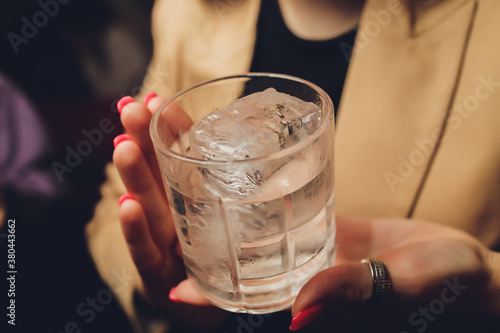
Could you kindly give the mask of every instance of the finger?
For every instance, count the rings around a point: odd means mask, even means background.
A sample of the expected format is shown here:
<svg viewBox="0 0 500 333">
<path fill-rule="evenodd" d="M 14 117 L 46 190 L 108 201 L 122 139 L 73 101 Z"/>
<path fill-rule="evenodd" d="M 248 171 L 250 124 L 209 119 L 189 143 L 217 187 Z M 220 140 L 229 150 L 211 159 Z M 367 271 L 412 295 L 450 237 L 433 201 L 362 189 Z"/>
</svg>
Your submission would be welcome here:
<svg viewBox="0 0 500 333">
<path fill-rule="evenodd" d="M 121 114 L 121 121 L 124 127 L 127 132 L 137 144 L 140 147 L 150 169 L 155 178 L 158 185 L 162 188 L 161 174 L 159 170 L 152 142 L 149 131 L 149 126 L 152 115 L 149 109 L 141 103 L 135 102 L 131 102 L 123 107 Z M 162 192 L 162 196 L 164 196 L 163 191 Z"/>
<path fill-rule="evenodd" d="M 325 270 L 319 273 L 306 283 L 299 293 L 292 308 L 292 316 L 296 316 L 300 312 L 321 304 L 340 305 L 362 303 L 371 298 L 372 290 L 372 281 L 371 272 L 368 265 L 360 263 L 349 263 L 333 267 Z"/>
<path fill-rule="evenodd" d="M 205 306 L 212 307 L 213 305 L 205 299 L 199 291 L 199 288 L 196 284 L 192 279 L 186 279 L 180 283 L 171 291 L 170 296 L 171 299 L 175 299 L 175 301 L 198 306 Z"/>
<path fill-rule="evenodd" d="M 338 251 L 337 256 L 337 263 L 357 261 L 369 257 L 378 257 L 388 250 L 408 244 L 416 240 L 423 240 L 430 237 L 440 237 L 433 230 L 429 230 L 428 225 L 421 221 L 410 221 L 405 219 L 395 218 L 373 219 L 354 217 L 340 216 L 336 216 L 336 243 Z"/>
<path fill-rule="evenodd" d="M 368 257 L 372 247 L 371 245 L 372 239 L 372 225 L 370 220 L 361 218 L 340 216 L 336 216 L 336 247 L 337 249 L 336 264 L 340 264 L 352 261 L 358 262 L 362 259 Z"/>
<path fill-rule="evenodd" d="M 146 105 L 149 110 L 151 114 L 154 114 L 162 105 L 167 99 L 161 96 L 156 96 L 148 100 Z"/>
<path fill-rule="evenodd" d="M 360 325 L 365 328 L 359 331 L 356 327 L 362 322 L 368 322 L 372 319 L 377 319 L 374 323 L 379 325 L 383 323 L 386 327 L 389 323 L 391 328 L 383 331 L 392 332 L 396 328 L 401 327 L 401 321 L 408 317 L 407 309 L 395 306 L 394 299 L 391 294 L 381 303 L 374 304 L 366 302 L 372 298 L 373 286 L 373 280 L 369 266 L 363 263 L 349 263 L 330 268 L 319 273 L 310 280 L 300 291 L 292 308 L 292 318 L 291 329 L 299 329 L 311 323 L 324 311 L 329 316 L 322 316 L 321 320 L 326 320 L 329 325 L 335 323 L 336 327 L 355 328 L 354 332 L 366 331 L 366 325 Z"/>
<path fill-rule="evenodd" d="M 161 253 L 151 237 L 145 214 L 141 206 L 136 200 L 128 199 L 121 204 L 119 213 L 122 230 L 132 258 L 136 266 L 141 277 L 146 284 L 153 280 L 157 280 L 154 276 L 163 271 L 162 267 L 163 263 Z"/>
<path fill-rule="evenodd" d="M 141 103 L 136 102 L 132 102 L 125 105 L 122 110 L 120 117 L 120 119 L 127 133 L 133 137 L 135 142 L 138 144 L 145 153 L 145 155 L 153 153 L 154 154 L 153 148 L 149 133 L 149 126 L 152 114 L 146 106 Z"/>
<path fill-rule="evenodd" d="M 171 246 L 175 238 L 175 231 L 169 205 L 163 198 L 152 174 L 144 157 L 140 148 L 135 142 L 129 140 L 121 143 L 116 147 L 113 156 L 113 160 L 128 191 L 141 205 L 144 211 L 149 229 L 156 246 L 165 254 L 171 254 Z"/>
<path fill-rule="evenodd" d="M 190 128 L 193 123 L 193 121 L 180 105 L 174 102 L 167 104 L 164 110 L 163 116 L 164 116 L 169 127 L 170 132 L 174 134 L 175 137 L 179 137 L 183 133 L 187 132 Z"/>
<path fill-rule="evenodd" d="M 169 132 L 171 133 L 174 139 L 178 138 L 180 135 L 180 133 L 184 133 L 188 131 L 193 123 L 193 121 L 190 116 L 186 113 L 182 107 L 175 102 L 172 102 L 167 105 L 164 105 L 166 99 L 162 97 L 158 96 L 149 100 L 147 104 L 149 111 L 153 114 L 157 111 L 161 109 L 163 112 L 162 116 L 165 120 L 167 124 Z"/>
</svg>

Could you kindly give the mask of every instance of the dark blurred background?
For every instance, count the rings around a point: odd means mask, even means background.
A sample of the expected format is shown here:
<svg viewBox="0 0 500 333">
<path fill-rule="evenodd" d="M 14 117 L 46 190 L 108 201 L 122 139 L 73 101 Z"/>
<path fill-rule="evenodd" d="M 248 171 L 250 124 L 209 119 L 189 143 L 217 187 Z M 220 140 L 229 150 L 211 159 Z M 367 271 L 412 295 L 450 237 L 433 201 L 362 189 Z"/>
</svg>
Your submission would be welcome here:
<svg viewBox="0 0 500 333">
<path fill-rule="evenodd" d="M 12 103 L 11 89 L 0 95 L 0 135 L 1 139 L 0 182 L 7 219 L 16 219 L 16 327 L 8 327 L 14 332 L 67 332 L 67 322 L 74 321 L 82 332 L 131 332 L 128 322 L 114 300 L 95 313 L 95 318 L 87 324 L 76 311 L 79 305 L 106 288 L 99 278 L 86 248 L 83 228 L 92 216 L 94 206 L 99 199 L 99 186 L 104 181 L 103 166 L 111 160 L 113 148 L 112 139 L 122 131 L 115 103 L 122 96 L 135 94 L 142 83 L 152 51 L 152 42 L 150 32 L 150 13 L 154 0 L 18 0 L 3 1 L 0 7 L 0 74 L 6 84 L 28 102 L 30 117 L 19 111 L 19 103 Z M 102 132 L 102 141 L 85 147 L 80 143 L 88 138 L 84 135 L 99 127 L 103 119 L 110 119 L 112 131 Z M 58 178 L 54 169 L 54 161 L 67 166 L 68 148 L 76 151 L 78 147 L 86 152 L 70 171 L 61 169 Z M 6 238 L 0 238 L 0 274 L 6 274 L 7 248 Z M 13 161 L 22 160 L 23 150 L 38 147 L 32 160 L 18 166 Z M 37 187 L 29 178 L 27 169 L 35 169 L 46 186 Z M 0 302 L 3 309 L 7 306 L 7 285 L 2 277 Z M 3 325 L 7 320 L 3 310 L 0 316 Z M 5 224 L 0 232 L 6 234 Z"/>
</svg>

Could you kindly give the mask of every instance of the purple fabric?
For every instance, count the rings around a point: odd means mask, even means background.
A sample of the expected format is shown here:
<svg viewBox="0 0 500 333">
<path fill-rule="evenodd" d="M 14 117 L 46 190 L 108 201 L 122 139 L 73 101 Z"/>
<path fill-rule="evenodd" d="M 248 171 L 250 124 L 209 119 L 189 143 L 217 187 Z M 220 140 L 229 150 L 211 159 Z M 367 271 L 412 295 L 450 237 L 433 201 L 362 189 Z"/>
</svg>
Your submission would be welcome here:
<svg viewBox="0 0 500 333">
<path fill-rule="evenodd" d="M 22 193 L 30 195 L 41 195 L 51 197 L 57 196 L 58 183 L 54 173 L 49 169 L 43 169 L 35 164 L 38 160 L 48 153 L 50 146 L 48 135 L 34 109 L 23 95 L 10 84 L 4 77 L 0 74 L 0 186 L 9 185 L 15 188 Z"/>
</svg>

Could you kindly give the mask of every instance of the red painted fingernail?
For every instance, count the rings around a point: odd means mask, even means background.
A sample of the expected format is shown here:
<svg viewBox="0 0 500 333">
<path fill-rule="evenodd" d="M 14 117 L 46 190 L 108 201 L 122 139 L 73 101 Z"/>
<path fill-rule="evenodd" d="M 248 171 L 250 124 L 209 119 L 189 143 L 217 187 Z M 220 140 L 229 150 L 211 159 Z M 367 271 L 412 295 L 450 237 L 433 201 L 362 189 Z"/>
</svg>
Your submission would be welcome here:
<svg viewBox="0 0 500 333">
<path fill-rule="evenodd" d="M 143 104 L 147 106 L 149 102 L 152 98 L 156 97 L 158 95 L 154 92 L 149 92 L 151 93 L 146 94 L 143 99 Z"/>
<path fill-rule="evenodd" d="M 302 311 L 295 316 L 292 320 L 291 324 L 289 328 L 292 331 L 294 331 L 302 328 L 306 326 L 315 320 L 322 312 L 324 308 L 324 305 L 320 304 L 319 304 Z"/>
<path fill-rule="evenodd" d="M 174 302 L 180 302 L 178 298 L 177 299 L 176 294 L 175 292 L 177 287 L 174 287 L 170 290 L 169 295 L 169 299 Z"/>
<path fill-rule="evenodd" d="M 123 107 L 128 104 L 135 101 L 132 96 L 124 96 L 126 97 L 122 97 L 117 103 L 117 108 L 119 113 L 121 114 Z"/>
<path fill-rule="evenodd" d="M 134 197 L 130 194 L 129 193 L 122 195 L 119 199 L 119 205 L 121 206 L 123 202 L 129 199 L 134 199 Z"/>
<path fill-rule="evenodd" d="M 118 144 L 124 141 L 131 140 L 131 139 L 130 135 L 126 134 L 121 134 L 117 136 L 116 136 L 113 141 L 114 147 L 116 148 Z"/>
</svg>

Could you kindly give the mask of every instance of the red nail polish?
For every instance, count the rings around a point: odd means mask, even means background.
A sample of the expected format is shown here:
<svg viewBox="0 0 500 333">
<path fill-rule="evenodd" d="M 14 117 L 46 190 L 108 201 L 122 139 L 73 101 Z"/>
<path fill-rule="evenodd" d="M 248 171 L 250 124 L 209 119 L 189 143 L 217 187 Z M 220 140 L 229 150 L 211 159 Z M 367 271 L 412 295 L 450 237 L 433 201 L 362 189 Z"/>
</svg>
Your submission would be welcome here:
<svg viewBox="0 0 500 333">
<path fill-rule="evenodd" d="M 322 312 L 324 308 L 324 305 L 320 304 L 319 304 L 302 311 L 295 316 L 292 320 L 291 324 L 289 328 L 292 331 L 294 331 L 302 328 L 306 326 L 315 320 Z"/>
<path fill-rule="evenodd" d="M 116 136 L 113 141 L 114 147 L 116 148 L 118 144 L 124 141 L 131 140 L 131 139 L 130 135 L 126 134 L 121 134 L 117 136 Z"/>
<path fill-rule="evenodd" d="M 122 97 L 117 103 L 117 108 L 119 113 L 121 114 L 123 107 L 128 104 L 135 101 L 131 96 L 124 96 L 126 97 Z"/>
<path fill-rule="evenodd" d="M 151 93 L 146 94 L 143 99 L 143 103 L 146 107 L 148 105 L 149 101 L 153 98 L 157 96 L 158 95 L 154 92 L 149 92 Z"/>
<path fill-rule="evenodd" d="M 179 300 L 176 296 L 175 292 L 177 287 L 174 287 L 170 290 L 169 295 L 169 299 L 172 301 L 177 303 L 180 302 Z"/>
<path fill-rule="evenodd" d="M 121 196 L 120 195 L 119 201 L 119 205 L 121 206 L 123 202 L 129 199 L 134 199 L 134 198 L 131 194 L 127 193 L 128 194 L 125 194 Z"/>
</svg>

